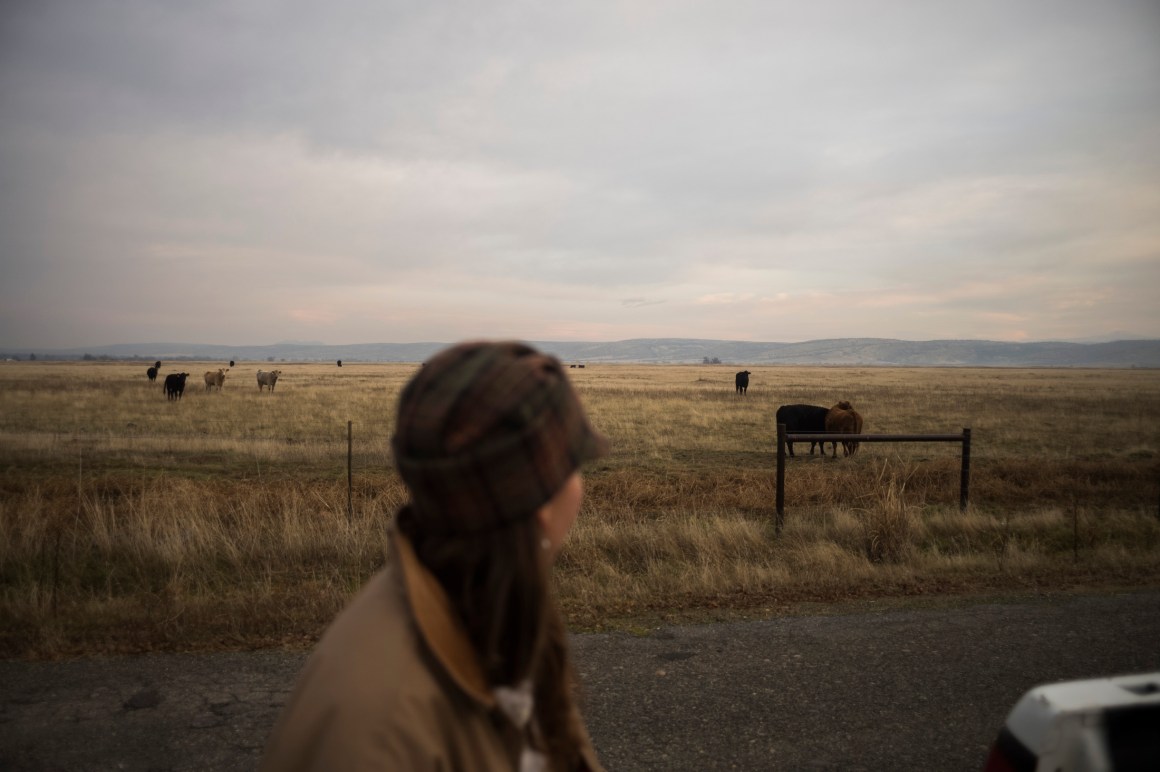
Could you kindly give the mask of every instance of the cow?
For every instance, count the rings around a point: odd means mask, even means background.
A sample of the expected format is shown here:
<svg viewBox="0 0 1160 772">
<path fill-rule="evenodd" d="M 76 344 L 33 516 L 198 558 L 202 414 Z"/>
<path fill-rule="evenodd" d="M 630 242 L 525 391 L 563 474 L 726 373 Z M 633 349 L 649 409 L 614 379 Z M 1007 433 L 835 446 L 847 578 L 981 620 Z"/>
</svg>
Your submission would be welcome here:
<svg viewBox="0 0 1160 772">
<path fill-rule="evenodd" d="M 862 417 L 852 406 L 848 401 L 840 401 L 829 410 L 825 419 L 826 431 L 830 432 L 848 434 L 858 434 L 862 432 L 863 421 Z M 853 441 L 842 440 L 844 456 L 850 456 L 856 453 L 860 443 Z M 837 440 L 832 443 L 832 455 L 836 458 Z"/>
<path fill-rule="evenodd" d="M 799 404 L 793 404 L 780 406 L 776 413 L 776 424 L 785 424 L 787 433 L 820 433 L 826 431 L 826 418 L 830 409 L 822 406 Z M 810 453 L 812 456 L 816 445 L 821 445 L 822 457 L 825 457 L 825 442 L 811 441 Z M 793 443 L 788 440 L 786 444 L 789 456 L 794 457 Z"/>
<path fill-rule="evenodd" d="M 156 377 L 158 373 L 158 369 L 156 366 L 152 366 L 147 369 L 147 375 L 148 379 L 151 383 L 155 383 Z"/>
<path fill-rule="evenodd" d="M 171 373 L 166 376 L 164 384 L 167 399 L 172 400 L 178 400 L 182 397 L 189 373 Z"/>
<path fill-rule="evenodd" d="M 337 367 L 341 368 L 342 366 L 342 360 L 340 359 L 341 360 L 337 360 Z"/>
<path fill-rule="evenodd" d="M 736 392 L 743 395 L 747 393 L 749 382 L 750 371 L 747 370 L 736 373 L 735 378 L 735 384 Z"/>
<path fill-rule="evenodd" d="M 257 373 L 257 382 L 261 391 L 268 386 L 270 391 L 273 392 L 277 379 L 281 374 L 281 370 L 265 371 L 259 370 Z"/>
<path fill-rule="evenodd" d="M 223 385 L 226 374 L 225 369 L 220 369 L 216 371 L 205 371 L 204 378 L 207 393 L 215 386 L 220 392 Z"/>
</svg>

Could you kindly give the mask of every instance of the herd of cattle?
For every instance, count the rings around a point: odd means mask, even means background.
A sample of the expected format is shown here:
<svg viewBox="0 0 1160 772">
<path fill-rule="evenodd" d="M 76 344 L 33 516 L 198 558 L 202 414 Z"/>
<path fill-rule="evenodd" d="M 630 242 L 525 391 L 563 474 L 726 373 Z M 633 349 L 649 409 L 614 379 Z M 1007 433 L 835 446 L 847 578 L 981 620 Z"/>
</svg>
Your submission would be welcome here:
<svg viewBox="0 0 1160 772">
<path fill-rule="evenodd" d="M 776 411 L 776 423 L 785 425 L 787 433 L 825 433 L 858 434 L 862 432 L 863 418 L 848 401 L 840 401 L 832 407 L 802 404 L 783 405 Z M 164 382 L 164 390 L 168 400 L 179 400 L 183 395 L 189 373 L 180 372 L 166 375 Z M 272 392 L 281 374 L 280 370 L 263 371 L 258 369 L 256 379 L 260 392 L 268 388 Z M 216 387 L 220 393 L 227 373 L 227 368 L 220 368 L 216 371 L 205 371 L 204 378 L 207 393 Z M 751 372 L 747 370 L 735 374 L 735 388 L 737 393 L 743 395 L 747 393 Z M 844 456 L 850 456 L 857 453 L 859 442 L 842 440 Z M 158 361 L 146 371 L 149 382 L 155 382 L 162 363 Z M 826 457 L 825 442 L 811 441 L 810 454 L 813 455 L 816 446 L 820 446 L 822 456 Z M 793 442 L 786 442 L 788 454 L 794 456 Z M 837 440 L 831 443 L 833 456 L 837 457 Z"/>
<path fill-rule="evenodd" d="M 168 400 L 178 400 L 182 398 L 190 374 L 183 372 L 166 374 L 163 384 L 165 394 Z M 215 388 L 220 392 L 224 384 L 227 372 L 235 364 L 231 360 L 229 368 L 220 368 L 215 371 L 206 371 L 204 375 L 205 388 L 207 392 Z M 283 374 L 281 370 L 264 371 L 257 370 L 257 383 L 261 392 L 267 388 L 272 392 L 278 379 Z M 158 361 L 146 370 L 146 374 L 149 381 L 155 383 L 162 363 Z"/>
<path fill-rule="evenodd" d="M 830 407 L 802 404 L 783 405 L 776 411 L 776 424 L 785 424 L 787 433 L 813 434 L 818 433 L 845 434 L 862 434 L 863 418 L 852 406 L 850 402 L 843 400 Z M 749 384 L 750 371 L 746 370 L 735 373 L 735 389 L 738 394 L 746 395 Z M 860 443 L 855 441 L 841 440 L 845 457 L 857 453 Z M 810 454 L 814 453 L 815 447 L 820 446 L 822 457 L 826 456 L 825 441 L 811 441 Z M 793 442 L 786 441 L 788 456 L 794 456 Z M 831 441 L 832 454 L 836 459 L 838 441 Z"/>
<path fill-rule="evenodd" d="M 842 400 L 830 408 L 821 406 L 801 404 L 783 405 L 776 411 L 776 423 L 786 425 L 786 433 L 825 433 L 862 434 L 863 420 L 861 414 L 854 410 L 850 402 Z M 859 445 L 857 441 L 842 440 L 844 456 L 850 456 L 857 452 Z M 811 441 L 810 453 L 813 454 L 816 445 L 821 447 L 822 456 L 826 456 L 825 441 Z M 786 441 L 786 448 L 789 456 L 794 456 L 793 443 Z M 831 441 L 833 456 L 837 457 L 837 441 Z"/>
</svg>

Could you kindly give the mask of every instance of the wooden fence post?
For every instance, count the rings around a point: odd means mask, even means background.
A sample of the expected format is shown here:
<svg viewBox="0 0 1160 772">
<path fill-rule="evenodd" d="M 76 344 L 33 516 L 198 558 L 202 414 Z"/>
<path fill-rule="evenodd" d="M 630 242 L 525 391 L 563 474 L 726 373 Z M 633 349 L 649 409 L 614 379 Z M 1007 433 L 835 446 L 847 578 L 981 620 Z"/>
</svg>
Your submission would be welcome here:
<svg viewBox="0 0 1160 772">
<path fill-rule="evenodd" d="M 353 514 L 352 491 L 352 472 L 353 450 L 352 421 L 348 420 L 348 525 L 352 524 Z"/>
</svg>

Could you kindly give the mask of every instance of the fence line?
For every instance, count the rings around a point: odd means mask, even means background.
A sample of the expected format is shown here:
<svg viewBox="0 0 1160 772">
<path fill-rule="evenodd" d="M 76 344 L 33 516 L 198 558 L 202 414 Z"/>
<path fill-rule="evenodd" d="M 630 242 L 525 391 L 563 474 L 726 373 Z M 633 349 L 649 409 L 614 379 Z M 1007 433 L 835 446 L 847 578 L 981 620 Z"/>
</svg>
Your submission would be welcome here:
<svg viewBox="0 0 1160 772">
<path fill-rule="evenodd" d="M 49 437 L 57 440 L 144 441 L 169 441 L 185 439 L 195 439 L 201 441 L 252 443 L 279 442 L 332 444 L 347 443 L 347 438 L 341 433 L 329 434 L 290 435 L 283 433 L 269 433 L 269 431 L 240 433 L 209 432 L 181 427 L 174 427 L 170 430 L 157 429 L 133 433 L 115 433 L 107 430 L 49 429 L 24 430 L 18 429 L 0 429 L 0 438 Z M 356 440 L 361 445 L 389 442 L 390 432 L 385 431 L 379 432 L 362 432 Z"/>
<path fill-rule="evenodd" d="M 789 433 L 785 424 L 778 423 L 777 429 L 776 474 L 776 532 L 780 534 L 784 519 L 784 489 L 786 458 L 785 446 L 787 442 L 952 442 L 961 443 L 960 511 L 964 511 L 968 506 L 971 432 L 971 428 L 964 428 L 961 434 L 883 434 L 879 435 L 824 433 Z"/>
</svg>

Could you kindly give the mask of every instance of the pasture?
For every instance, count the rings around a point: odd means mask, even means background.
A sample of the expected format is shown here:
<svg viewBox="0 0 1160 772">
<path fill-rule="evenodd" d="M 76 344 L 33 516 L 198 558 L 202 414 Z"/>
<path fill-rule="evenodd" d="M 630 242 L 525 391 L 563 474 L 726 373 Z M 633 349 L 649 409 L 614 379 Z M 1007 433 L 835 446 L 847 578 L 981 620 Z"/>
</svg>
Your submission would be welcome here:
<svg viewBox="0 0 1160 772">
<path fill-rule="evenodd" d="M 556 571 L 562 605 L 574 629 L 637 628 L 657 622 L 764 616 L 835 601 L 1160 585 L 1160 372 L 1147 370 L 936 369 L 591 364 L 568 371 L 598 429 L 610 436 L 613 452 L 586 471 L 586 502 Z M 243 361 L 228 371 L 221 389 L 206 390 L 202 373 L 226 366 L 221 362 L 163 364 L 156 384 L 146 378 L 147 363 L 0 363 L 0 656 L 49 657 L 85 653 L 309 644 L 382 560 L 388 525 L 406 496 L 390 465 L 389 443 L 397 394 L 418 365 L 282 363 L 276 391 L 259 390 L 255 373 L 269 364 Z M 866 434 L 972 432 L 971 506 L 958 511 L 958 448 L 952 444 L 863 444 L 856 457 L 823 460 L 802 443 L 787 468 L 785 530 L 774 535 L 775 409 L 787 403 L 831 404 L 848 399 L 864 418 Z M 168 401 L 161 386 L 165 373 L 190 372 L 182 400 Z M 347 487 L 347 422 L 352 424 L 352 488 Z M 747 395 L 736 394 L 734 373 L 751 370 Z"/>
</svg>

